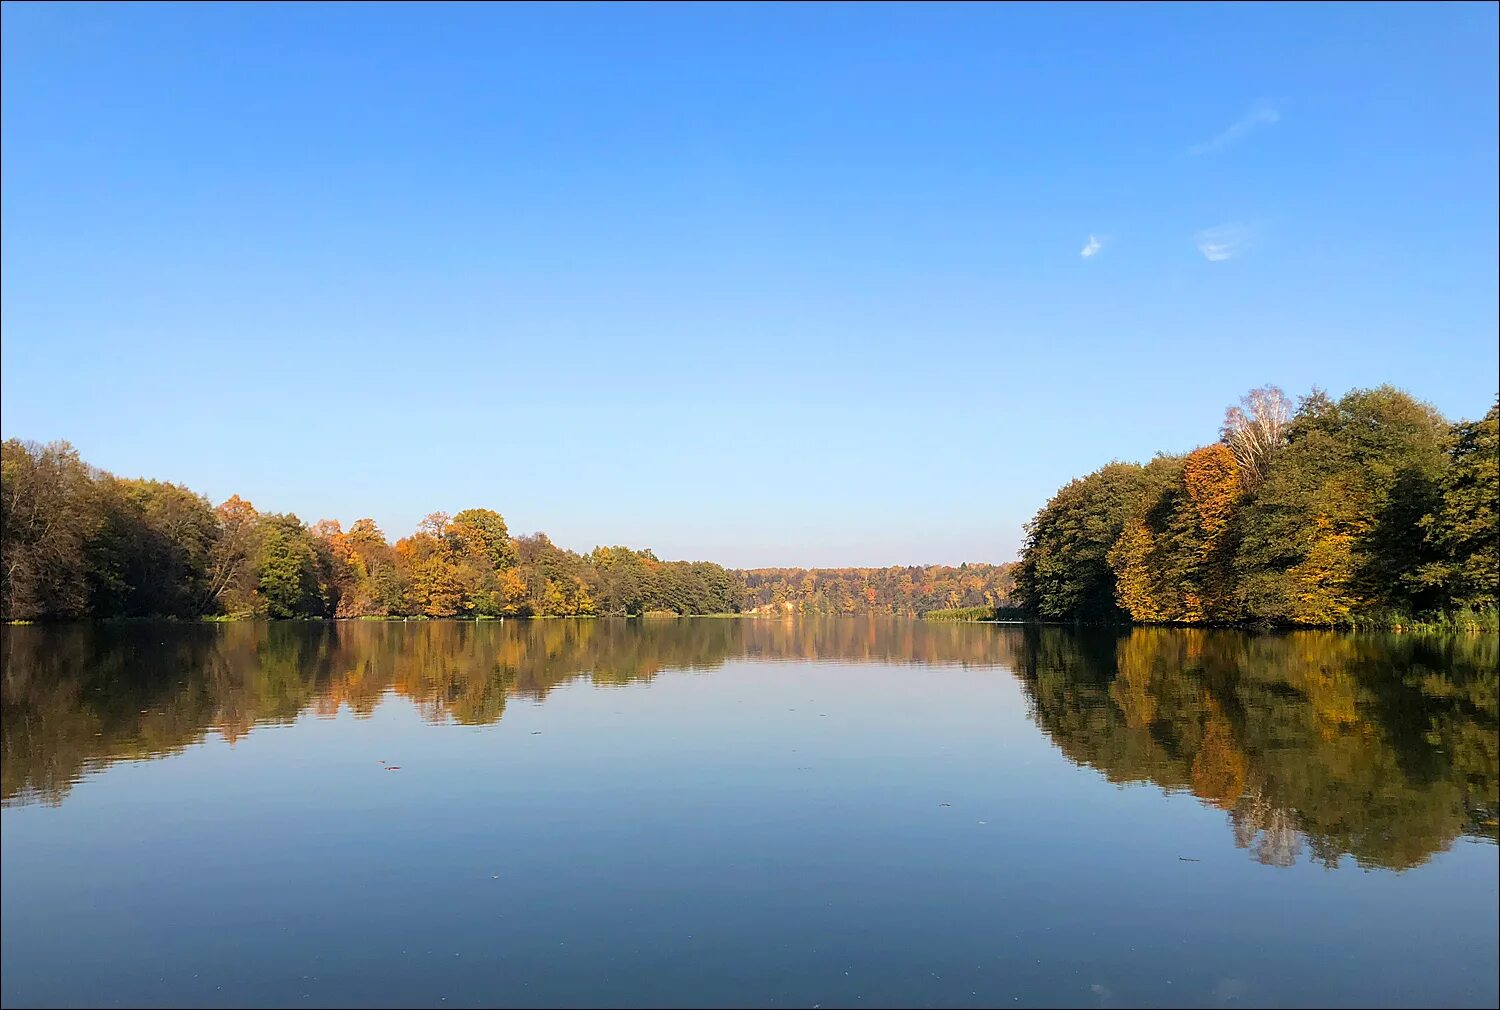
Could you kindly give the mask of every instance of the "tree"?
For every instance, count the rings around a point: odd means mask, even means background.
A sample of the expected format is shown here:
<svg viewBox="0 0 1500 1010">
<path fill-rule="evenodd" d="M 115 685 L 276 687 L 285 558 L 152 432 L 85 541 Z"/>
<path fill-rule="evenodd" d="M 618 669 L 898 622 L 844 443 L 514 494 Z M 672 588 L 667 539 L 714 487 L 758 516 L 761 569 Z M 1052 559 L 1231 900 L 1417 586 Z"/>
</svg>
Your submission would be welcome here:
<svg viewBox="0 0 1500 1010">
<path fill-rule="evenodd" d="M 70 444 L 63 442 L 41 444 L 9 439 L 0 450 L 0 609 L 6 620 L 82 616 L 88 611 L 87 545 L 99 525 L 91 473 Z"/>
<path fill-rule="evenodd" d="M 149 480 L 124 480 L 101 474 L 96 480 L 96 507 L 102 522 L 88 545 L 91 614 L 103 617 L 194 616 L 203 612 L 220 523 L 208 500 L 179 485 Z"/>
<path fill-rule="evenodd" d="M 1445 466 L 1437 482 L 1438 495 L 1434 507 L 1417 522 L 1432 559 L 1411 574 L 1410 579 L 1420 591 L 1432 591 L 1444 607 L 1495 609 L 1500 603 L 1500 517 L 1496 515 L 1500 491 L 1500 403 L 1496 403 L 1480 421 L 1455 424 Z"/>
<path fill-rule="evenodd" d="M 457 541 L 464 552 L 483 559 L 491 569 L 497 570 L 513 566 L 517 560 L 517 554 L 503 517 L 497 512 L 487 509 L 467 509 L 456 514 L 448 524 L 444 534 Z"/>
<path fill-rule="evenodd" d="M 1138 516 L 1180 472 L 1181 461 L 1161 456 L 1149 466 L 1115 462 L 1062 488 L 1027 527 L 1028 536 L 1017 578 L 1017 594 L 1028 611 L 1048 620 L 1114 621 L 1126 616 L 1117 603 L 1115 576 L 1107 557 L 1131 517 Z"/>
<path fill-rule="evenodd" d="M 1133 517 L 1124 523 L 1120 535 L 1106 557 L 1116 578 L 1116 598 L 1119 605 L 1134 621 L 1142 623 L 1166 622 L 1174 619 L 1175 607 L 1162 587 L 1154 563 L 1156 537 L 1144 517 Z"/>
<path fill-rule="evenodd" d="M 1290 402 L 1277 386 L 1268 385 L 1252 390 L 1241 399 L 1239 405 L 1227 408 L 1221 433 L 1237 464 L 1241 481 L 1247 491 L 1254 491 L 1264 477 L 1272 457 L 1284 442 L 1292 411 Z"/>
<path fill-rule="evenodd" d="M 358 558 L 363 577 L 358 589 L 360 593 L 359 614 L 365 616 L 401 613 L 407 589 L 394 552 L 383 533 L 372 519 L 364 518 L 354 521 L 346 535 L 347 546 Z"/>
<path fill-rule="evenodd" d="M 452 617 L 466 609 L 470 586 L 457 552 L 442 533 L 446 526 L 446 515 L 441 523 L 433 521 L 438 514 L 433 514 L 413 536 L 398 541 L 395 548 L 396 562 L 407 592 L 402 612 L 433 617 Z"/>
<path fill-rule="evenodd" d="M 210 555 L 201 608 L 204 612 L 217 612 L 220 608 L 232 613 L 238 609 L 249 610 L 253 593 L 252 562 L 256 550 L 259 516 L 253 505 L 235 494 L 216 508 L 218 531 Z"/>
<path fill-rule="evenodd" d="M 1197 449 L 1183 458 L 1177 479 L 1159 490 L 1157 497 L 1127 521 L 1107 557 L 1116 579 L 1116 597 L 1119 604 L 1136 622 L 1188 622 L 1233 620 L 1230 523 L 1242 495 L 1238 463 L 1228 447 L 1219 443 Z"/>
<path fill-rule="evenodd" d="M 255 563 L 258 596 L 263 600 L 269 617 L 278 618 L 329 616 L 336 608 L 327 555 L 323 554 L 311 533 L 294 514 L 262 515 L 260 541 Z"/>
<path fill-rule="evenodd" d="M 1401 573 L 1417 569 L 1422 540 L 1417 505 L 1430 499 L 1429 487 L 1441 468 L 1448 427 L 1434 409 L 1389 386 L 1349 392 L 1336 403 L 1317 390 L 1303 401 L 1288 430 L 1286 446 L 1275 455 L 1260 486 L 1239 520 L 1240 539 L 1234 563 L 1240 601 L 1249 616 L 1305 624 L 1343 623 L 1366 614 L 1411 609 L 1415 601 Z"/>
</svg>

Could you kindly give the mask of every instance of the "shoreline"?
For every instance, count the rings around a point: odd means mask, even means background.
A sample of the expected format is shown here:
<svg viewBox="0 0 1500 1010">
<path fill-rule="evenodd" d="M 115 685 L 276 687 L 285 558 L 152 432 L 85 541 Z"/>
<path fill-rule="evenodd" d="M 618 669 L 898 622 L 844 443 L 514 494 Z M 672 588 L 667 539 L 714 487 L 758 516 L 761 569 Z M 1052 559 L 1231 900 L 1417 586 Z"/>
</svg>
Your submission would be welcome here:
<svg viewBox="0 0 1500 1010">
<path fill-rule="evenodd" d="M 1077 629 L 1126 631 L 1149 628 L 1277 633 L 1305 631 L 1412 633 L 1454 632 L 1500 634 L 1500 628 L 1493 613 L 1466 620 L 1426 620 L 1411 618 L 1390 622 L 1366 622 L 1346 624 L 1288 624 L 1257 622 L 1225 623 L 1151 622 L 1086 622 L 1019 618 L 931 617 L 926 614 L 881 614 L 873 613 L 827 614 L 731 612 L 703 614 L 611 614 L 478 616 L 374 615 L 331 617 L 208 616 L 189 618 L 168 616 L 0 621 L 0 627 L 47 627 L 222 624 L 458 623 L 471 624 L 568 620 L 664 622 L 682 620 L 721 620 L 792 621 L 811 619 L 846 620 L 873 618 L 938 625 L 950 624 L 1028 627 L 1068 627 Z"/>
</svg>

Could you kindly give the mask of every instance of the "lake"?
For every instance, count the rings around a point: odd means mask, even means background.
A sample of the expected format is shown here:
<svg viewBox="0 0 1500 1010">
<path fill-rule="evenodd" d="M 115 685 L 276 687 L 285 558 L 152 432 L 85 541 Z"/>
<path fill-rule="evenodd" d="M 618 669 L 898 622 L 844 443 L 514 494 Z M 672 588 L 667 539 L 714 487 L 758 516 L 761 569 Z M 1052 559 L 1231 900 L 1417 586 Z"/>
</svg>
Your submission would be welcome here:
<svg viewBox="0 0 1500 1010">
<path fill-rule="evenodd" d="M 1102 1006 L 1495 1005 L 1497 1001 L 1497 637 L 1144 629 L 1107 631 L 851 618 L 240 624 L 18 627 L 3 630 L 3 1003 L 8 1006 Z"/>
</svg>

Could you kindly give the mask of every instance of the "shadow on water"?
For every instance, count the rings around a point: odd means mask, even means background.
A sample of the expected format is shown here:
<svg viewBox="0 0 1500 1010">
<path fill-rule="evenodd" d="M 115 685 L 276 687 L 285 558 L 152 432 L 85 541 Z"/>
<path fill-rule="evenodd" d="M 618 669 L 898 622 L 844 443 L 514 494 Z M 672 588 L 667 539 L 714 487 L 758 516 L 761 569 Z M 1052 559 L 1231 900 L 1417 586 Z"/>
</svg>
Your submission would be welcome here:
<svg viewBox="0 0 1500 1010">
<path fill-rule="evenodd" d="M 3 633 L 3 795 L 5 804 L 62 803 L 74 782 L 113 761 L 169 756 L 215 732 L 232 742 L 261 724 L 289 723 L 300 715 L 369 714 L 391 693 L 411 700 L 429 721 L 481 725 L 500 721 L 510 698 L 544 699 L 553 688 L 578 679 L 605 686 L 648 681 L 664 670 L 710 671 L 730 661 L 910 664 L 915 690 L 924 665 L 1002 667 L 1021 679 L 1034 721 L 1069 759 L 1118 783 L 1146 783 L 1191 794 L 1227 813 L 1235 842 L 1267 865 L 1289 866 L 1304 852 L 1332 867 L 1347 854 L 1365 866 L 1402 869 L 1418 865 L 1462 836 L 1495 840 L 1497 812 L 1497 637 L 1480 635 L 1433 636 L 1305 632 L 1274 634 L 1175 629 L 1102 631 L 848 619 L 783 621 L 697 620 L 178 625 L 13 627 Z"/>
</svg>

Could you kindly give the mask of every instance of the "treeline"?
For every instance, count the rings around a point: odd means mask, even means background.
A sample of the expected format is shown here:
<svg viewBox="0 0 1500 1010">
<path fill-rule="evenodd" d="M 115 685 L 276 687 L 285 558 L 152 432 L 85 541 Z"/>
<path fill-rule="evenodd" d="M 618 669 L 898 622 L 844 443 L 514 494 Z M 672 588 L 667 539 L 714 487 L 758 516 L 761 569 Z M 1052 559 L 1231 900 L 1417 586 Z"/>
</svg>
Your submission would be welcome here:
<svg viewBox="0 0 1500 1010">
<path fill-rule="evenodd" d="M 1249 622 L 1315 626 L 1397 625 L 1419 620 L 1494 626 L 1500 570 L 1497 548 L 1497 458 L 1500 454 L 1496 406 L 1479 421 L 1449 422 L 1430 406 L 1391 386 L 1351 391 L 1337 401 L 1316 389 L 1294 408 L 1274 386 L 1255 390 L 1227 412 L 1219 441 L 1183 455 L 1160 455 L 1147 464 L 1113 462 L 1059 490 L 1030 524 L 1015 591 L 1028 613 L 1046 620 L 1199 624 Z"/>
<path fill-rule="evenodd" d="M 7 620 L 226 616 L 284 618 L 564 616 L 759 613 L 835 614 L 880 613 L 911 615 L 955 607 L 992 607 L 1010 602 L 1014 564 L 865 569 L 732 571 L 711 562 L 664 561 L 648 550 L 601 546 L 585 555 L 555 546 L 544 534 L 512 537 L 501 514 L 485 508 L 429 515 L 414 533 L 391 544 L 374 521 L 304 523 L 297 515 L 262 512 L 236 495 L 217 506 L 178 483 L 120 478 L 86 464 L 68 443 L 37 444 L 8 440 L 0 460 L 0 616 Z"/>
<path fill-rule="evenodd" d="M 836 615 L 869 612 L 918 617 L 931 611 L 965 608 L 992 608 L 1012 603 L 1015 563 L 997 565 L 976 564 L 870 568 L 812 569 L 790 568 L 753 569 L 741 573 L 745 586 L 745 608 L 753 612 Z"/>
<path fill-rule="evenodd" d="M 739 611 L 742 588 L 737 576 L 715 563 L 662 561 L 651 552 L 604 546 L 586 555 L 556 547 L 544 534 L 512 538 L 501 514 L 487 509 L 431 514 L 412 535 L 390 543 L 372 519 L 359 519 L 346 530 L 330 519 L 309 526 L 292 514 L 262 513 L 236 495 L 215 508 L 206 498 L 180 485 L 152 480 L 122 479 L 87 465 L 66 442 L 42 445 L 8 440 L 0 460 L 0 614 L 7 620 L 226 616 L 284 618 L 635 615 L 654 612 L 701 614 Z"/>
</svg>

